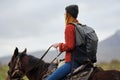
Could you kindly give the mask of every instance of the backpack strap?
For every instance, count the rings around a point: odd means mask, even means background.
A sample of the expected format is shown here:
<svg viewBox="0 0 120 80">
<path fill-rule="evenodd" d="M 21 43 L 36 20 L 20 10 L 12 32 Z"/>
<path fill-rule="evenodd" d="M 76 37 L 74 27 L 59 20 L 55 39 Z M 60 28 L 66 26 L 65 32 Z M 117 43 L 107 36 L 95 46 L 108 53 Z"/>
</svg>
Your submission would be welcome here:
<svg viewBox="0 0 120 80">
<path fill-rule="evenodd" d="M 85 33 L 83 29 L 84 26 L 87 26 L 80 23 L 78 23 L 72 22 L 74 23 L 69 23 L 73 25 L 74 25 L 77 32 L 76 33 L 76 46 L 85 45 Z M 81 36 L 78 36 L 79 35 Z M 80 41 L 82 42 L 79 42 Z"/>
</svg>

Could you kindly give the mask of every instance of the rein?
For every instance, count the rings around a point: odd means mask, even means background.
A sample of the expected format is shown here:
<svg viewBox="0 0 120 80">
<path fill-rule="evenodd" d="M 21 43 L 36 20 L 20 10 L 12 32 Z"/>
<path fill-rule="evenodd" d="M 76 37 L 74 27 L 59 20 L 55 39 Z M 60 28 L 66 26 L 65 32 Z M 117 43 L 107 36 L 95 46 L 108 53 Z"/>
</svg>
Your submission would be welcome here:
<svg viewBox="0 0 120 80">
<path fill-rule="evenodd" d="M 50 46 L 43 55 L 39 60 L 33 67 L 31 70 L 35 67 L 37 67 L 41 61 L 45 56 L 52 47 L 53 46 Z"/>
<path fill-rule="evenodd" d="M 33 68 L 31 70 L 35 67 L 37 67 L 42 59 L 43 59 L 48 52 L 52 47 L 51 45 L 47 50 L 39 60 L 35 65 L 34 67 L 33 65 Z M 60 56 L 62 52 L 61 52 L 57 55 L 58 56 L 54 58 L 50 63 L 51 64 Z M 58 51 L 56 47 L 57 52 L 58 54 Z"/>
</svg>

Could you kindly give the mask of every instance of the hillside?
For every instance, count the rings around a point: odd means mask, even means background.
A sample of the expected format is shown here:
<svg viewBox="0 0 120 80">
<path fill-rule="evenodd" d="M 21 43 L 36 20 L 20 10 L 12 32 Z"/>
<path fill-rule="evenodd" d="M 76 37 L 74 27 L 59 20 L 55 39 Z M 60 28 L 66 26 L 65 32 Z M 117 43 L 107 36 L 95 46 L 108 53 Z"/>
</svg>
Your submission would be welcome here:
<svg viewBox="0 0 120 80">
<path fill-rule="evenodd" d="M 43 60 L 47 62 L 51 62 L 55 57 L 56 59 L 56 57 L 58 54 L 58 52 L 53 50 L 50 50 L 43 59 Z M 45 50 L 41 51 L 39 51 L 28 53 L 26 54 L 34 56 L 38 58 L 42 58 L 41 57 L 45 52 Z M 0 63 L 3 64 L 8 64 L 8 60 L 9 62 L 10 60 L 12 56 L 13 55 L 9 56 L 8 56 L 0 58 Z M 64 54 L 62 54 L 58 57 L 61 59 L 63 58 Z"/>
<path fill-rule="evenodd" d="M 101 61 L 111 61 L 112 59 L 116 59 L 120 60 L 119 56 L 120 58 L 120 31 L 119 29 L 116 33 L 104 40 L 99 43 L 98 47 L 98 51 L 97 56 L 98 54 L 98 60 Z"/>
</svg>

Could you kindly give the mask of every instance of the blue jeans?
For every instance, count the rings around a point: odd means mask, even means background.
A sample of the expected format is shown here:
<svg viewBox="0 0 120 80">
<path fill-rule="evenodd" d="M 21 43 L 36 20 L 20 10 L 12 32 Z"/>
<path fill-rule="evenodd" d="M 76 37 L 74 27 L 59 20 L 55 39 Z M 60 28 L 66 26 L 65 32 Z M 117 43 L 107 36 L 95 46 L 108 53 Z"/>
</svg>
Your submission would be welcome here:
<svg viewBox="0 0 120 80">
<path fill-rule="evenodd" d="M 60 80 L 65 77 L 65 76 L 71 72 L 71 68 L 72 68 L 71 62 L 66 62 L 66 63 L 57 69 L 49 76 L 48 76 L 47 80 Z M 76 68 L 80 66 L 78 64 L 74 62 L 73 67 L 74 68 Z"/>
</svg>

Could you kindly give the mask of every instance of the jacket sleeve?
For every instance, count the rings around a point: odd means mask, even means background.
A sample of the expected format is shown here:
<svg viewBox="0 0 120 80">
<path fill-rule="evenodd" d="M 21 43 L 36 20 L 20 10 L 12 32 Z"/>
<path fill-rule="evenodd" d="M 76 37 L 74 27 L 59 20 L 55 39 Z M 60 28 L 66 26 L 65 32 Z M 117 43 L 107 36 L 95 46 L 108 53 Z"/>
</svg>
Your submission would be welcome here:
<svg viewBox="0 0 120 80">
<path fill-rule="evenodd" d="M 59 48 L 60 52 L 66 51 L 70 51 L 74 49 L 75 45 L 75 40 L 76 42 L 75 37 L 75 29 L 74 25 L 70 24 L 66 26 L 65 33 L 64 32 L 65 36 L 65 43 L 61 43 L 59 44 Z"/>
</svg>

